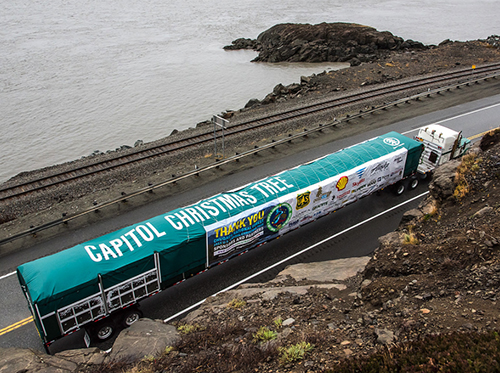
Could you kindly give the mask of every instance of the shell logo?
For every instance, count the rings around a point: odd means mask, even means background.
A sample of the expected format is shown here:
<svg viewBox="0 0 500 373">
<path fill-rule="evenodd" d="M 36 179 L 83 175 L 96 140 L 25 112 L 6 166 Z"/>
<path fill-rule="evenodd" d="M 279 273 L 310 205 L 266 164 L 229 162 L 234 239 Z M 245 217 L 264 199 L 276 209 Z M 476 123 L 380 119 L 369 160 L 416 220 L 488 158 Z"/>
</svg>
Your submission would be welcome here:
<svg viewBox="0 0 500 373">
<path fill-rule="evenodd" d="M 342 176 L 339 180 L 336 185 L 338 191 L 344 190 L 347 185 L 348 181 L 348 177 L 346 176 Z"/>
</svg>

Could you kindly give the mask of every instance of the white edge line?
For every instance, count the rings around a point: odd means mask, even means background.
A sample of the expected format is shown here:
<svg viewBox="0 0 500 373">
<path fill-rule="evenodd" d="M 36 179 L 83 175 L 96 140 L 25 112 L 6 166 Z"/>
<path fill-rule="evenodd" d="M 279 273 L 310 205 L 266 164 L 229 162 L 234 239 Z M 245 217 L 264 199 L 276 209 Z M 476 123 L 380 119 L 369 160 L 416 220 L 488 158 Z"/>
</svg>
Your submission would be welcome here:
<svg viewBox="0 0 500 373">
<path fill-rule="evenodd" d="M 0 280 L 4 279 L 5 278 L 9 277 L 15 274 L 16 274 L 15 270 L 14 272 L 12 272 L 2 276 L 0 276 Z"/>
<path fill-rule="evenodd" d="M 435 122 L 428 124 L 428 125 L 444 123 L 445 122 L 476 113 L 479 112 L 493 108 L 500 105 L 500 103 L 498 103 L 482 108 L 478 109 L 465 113 L 452 117 Z M 427 126 L 425 125 L 418 128 L 407 131 L 402 133 L 404 135 L 416 131 L 420 128 Z"/>
<path fill-rule="evenodd" d="M 373 216 L 346 229 L 320 241 L 272 265 L 255 273 L 248 277 L 239 281 L 212 295 L 214 296 L 232 289 L 265 272 L 275 267 L 284 263 L 289 260 L 306 252 L 330 240 L 348 232 L 349 231 L 354 229 L 389 212 L 424 196 L 430 192 L 428 191 L 401 203 Z M 164 320 L 165 323 L 204 303 L 208 297 L 171 316 Z"/>
</svg>

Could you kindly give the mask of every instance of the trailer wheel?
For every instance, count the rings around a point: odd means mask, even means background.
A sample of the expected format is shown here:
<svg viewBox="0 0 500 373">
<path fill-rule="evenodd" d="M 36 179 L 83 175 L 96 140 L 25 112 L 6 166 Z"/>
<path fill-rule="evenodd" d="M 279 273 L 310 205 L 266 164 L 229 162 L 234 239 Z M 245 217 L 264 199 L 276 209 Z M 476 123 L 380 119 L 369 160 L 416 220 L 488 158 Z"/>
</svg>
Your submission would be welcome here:
<svg viewBox="0 0 500 373">
<path fill-rule="evenodd" d="M 138 309 L 138 308 L 134 307 L 125 312 L 122 319 L 122 323 L 124 327 L 129 327 L 143 316 L 142 312 Z"/>
<path fill-rule="evenodd" d="M 93 330 L 93 333 L 99 341 L 104 341 L 108 339 L 113 335 L 114 331 L 115 328 L 113 324 L 109 322 L 105 322 L 98 326 Z"/>
<path fill-rule="evenodd" d="M 404 182 L 400 181 L 401 182 L 396 183 L 394 187 L 394 193 L 399 196 L 403 194 L 406 188 Z"/>
<path fill-rule="evenodd" d="M 417 177 L 415 177 L 410 180 L 410 189 L 414 189 L 419 185 L 419 181 Z"/>
</svg>

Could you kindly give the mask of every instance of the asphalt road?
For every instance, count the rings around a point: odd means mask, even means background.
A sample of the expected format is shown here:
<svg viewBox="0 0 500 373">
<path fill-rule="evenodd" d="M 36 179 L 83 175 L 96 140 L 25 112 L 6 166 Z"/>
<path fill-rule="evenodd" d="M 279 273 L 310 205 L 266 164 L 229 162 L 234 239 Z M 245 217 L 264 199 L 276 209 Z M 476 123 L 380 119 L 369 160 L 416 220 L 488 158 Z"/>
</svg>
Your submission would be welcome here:
<svg viewBox="0 0 500 373">
<path fill-rule="evenodd" d="M 4 274 L 0 279 L 0 347 L 20 347 L 44 350 L 32 322 L 14 329 L 12 325 L 28 318 L 30 314 L 15 275 L 9 275 L 19 264 L 103 234 L 119 228 L 194 202 L 225 190 L 229 190 L 286 169 L 392 130 L 413 136 L 418 128 L 435 122 L 461 131 L 468 137 L 499 126 L 500 110 L 500 94 L 406 120 L 385 127 L 367 131 L 361 134 L 291 155 L 286 158 L 264 164 L 220 179 L 201 187 L 137 209 L 108 221 L 103 221 L 66 234 L 34 246 L 28 250 L 3 258 L 0 264 L 0 273 Z M 268 281 L 287 265 L 299 262 L 311 262 L 371 254 L 377 246 L 377 237 L 396 229 L 403 213 L 419 204 L 419 199 L 383 214 L 390 209 L 426 191 L 425 185 L 421 185 L 414 191 L 410 191 L 398 198 L 387 192 L 370 196 L 335 213 L 320 219 L 256 249 L 142 302 L 142 309 L 146 317 L 164 319 L 233 284 L 322 240 L 381 213 L 381 216 L 344 233 L 305 253 L 294 258 L 251 280 L 257 282 Z M 71 336 L 61 339 L 52 346 L 52 353 L 62 349 L 83 347 L 82 333 L 76 333 Z M 109 342 L 98 346 L 104 349 L 110 346 Z"/>
</svg>

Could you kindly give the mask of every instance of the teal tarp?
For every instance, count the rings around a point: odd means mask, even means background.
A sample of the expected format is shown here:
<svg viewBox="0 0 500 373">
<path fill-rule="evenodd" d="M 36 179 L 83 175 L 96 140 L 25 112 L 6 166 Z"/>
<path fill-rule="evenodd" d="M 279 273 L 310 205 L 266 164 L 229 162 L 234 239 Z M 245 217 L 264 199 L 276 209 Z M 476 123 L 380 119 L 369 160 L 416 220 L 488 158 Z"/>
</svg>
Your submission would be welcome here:
<svg viewBox="0 0 500 373">
<path fill-rule="evenodd" d="M 257 214 L 263 205 L 272 205 L 273 201 L 277 201 L 325 180 L 347 172 L 364 164 L 398 151 L 407 154 L 412 169 L 406 167 L 405 175 L 416 168 L 422 148 L 420 143 L 395 132 L 390 133 L 329 155 L 315 161 L 250 184 L 238 190 L 217 195 L 190 206 L 175 210 L 81 244 L 53 255 L 21 265 L 18 269 L 19 282 L 26 286 L 32 301 L 38 304 L 42 314 L 72 303 L 98 291 L 97 278 L 99 273 L 105 278 L 116 278 L 122 280 L 136 275 L 144 269 L 140 262 L 149 263 L 154 252 L 159 252 L 165 267 L 162 271 L 162 279 L 171 278 L 186 271 L 190 266 L 210 265 L 205 241 L 206 233 L 205 228 L 239 215 L 250 209 Z M 183 247 L 190 242 L 189 255 L 183 255 Z"/>
</svg>

